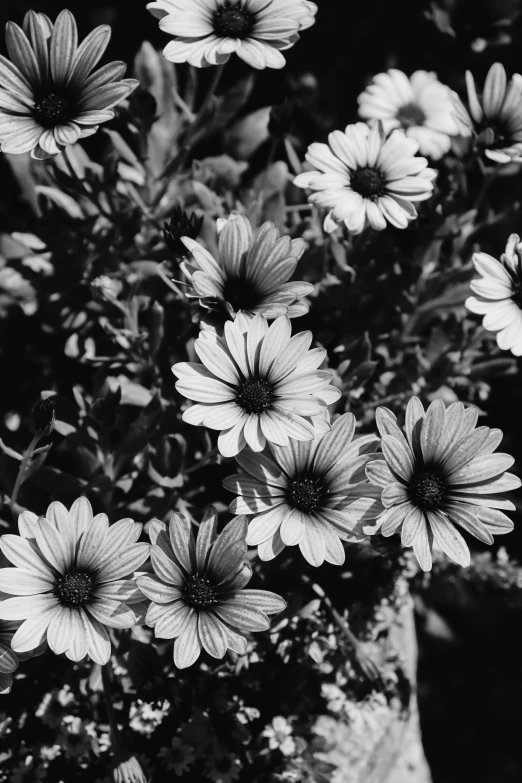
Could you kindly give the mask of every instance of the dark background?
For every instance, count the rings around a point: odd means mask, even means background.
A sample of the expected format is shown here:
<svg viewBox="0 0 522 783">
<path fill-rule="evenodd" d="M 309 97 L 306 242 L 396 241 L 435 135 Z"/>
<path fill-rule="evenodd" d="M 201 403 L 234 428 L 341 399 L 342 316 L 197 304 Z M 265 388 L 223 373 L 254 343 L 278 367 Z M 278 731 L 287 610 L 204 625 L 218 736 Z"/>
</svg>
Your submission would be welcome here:
<svg viewBox="0 0 522 783">
<path fill-rule="evenodd" d="M 394 65 L 408 72 L 418 69 L 435 70 L 442 81 L 461 91 L 466 67 L 481 77 L 496 59 L 504 63 L 509 73 L 522 70 L 522 24 L 515 16 L 517 0 L 446 0 L 453 34 L 443 32 L 423 14 L 431 5 L 421 0 L 320 0 L 316 26 L 303 33 L 299 45 L 285 53 L 288 66 L 283 72 L 266 70 L 258 75 L 255 90 L 245 112 L 265 105 L 281 102 L 290 91 L 289 79 L 311 72 L 318 80 L 318 98 L 325 125 L 318 127 L 311 121 L 299 129 L 306 142 L 320 139 L 326 132 L 356 119 L 356 98 L 372 75 Z M 428 615 L 419 620 L 421 650 L 419 677 L 420 707 L 426 750 L 436 783 L 489 783 L 522 781 L 522 744 L 519 739 L 522 722 L 522 612 L 489 600 L 465 595 L 459 603 L 455 594 L 438 587 L 427 592 Z M 77 19 L 81 38 L 96 24 L 111 24 L 113 34 L 107 58 L 130 62 L 144 38 L 161 48 L 168 40 L 140 0 L 115 0 L 111 2 L 70 3 L 70 9 Z M 511 433 L 506 447 L 522 465 L 522 417 L 518 415 L 522 393 L 520 376 L 497 380 L 487 404 L 489 423 Z M 30 371 L 18 343 L 5 357 L 4 382 L 0 383 L 0 411 L 12 410 L 13 394 L 17 396 L 16 408 L 31 407 L 39 390 L 39 380 Z M 31 8 L 49 14 L 53 19 L 64 6 L 54 0 L 3 2 L 0 11 L 2 29 L 7 19 L 21 23 L 24 13 Z M 495 23 L 506 18 L 515 20 L 509 31 L 511 43 L 488 46 L 483 52 L 474 51 L 471 44 L 477 38 L 494 39 Z M 502 541 L 516 558 L 522 559 L 522 535 L 516 533 Z M 227 68 L 224 86 L 248 70 L 237 58 Z"/>
</svg>

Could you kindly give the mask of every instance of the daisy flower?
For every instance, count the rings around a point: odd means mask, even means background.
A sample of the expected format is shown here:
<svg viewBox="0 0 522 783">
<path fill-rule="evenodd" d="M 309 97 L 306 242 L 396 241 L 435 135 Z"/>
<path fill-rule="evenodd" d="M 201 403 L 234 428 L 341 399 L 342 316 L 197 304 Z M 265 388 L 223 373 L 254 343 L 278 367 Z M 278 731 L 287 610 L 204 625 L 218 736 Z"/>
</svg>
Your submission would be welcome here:
<svg viewBox="0 0 522 783">
<path fill-rule="evenodd" d="M 8 694 L 11 690 L 13 679 L 13 674 L 18 667 L 19 661 L 18 657 L 13 651 L 11 647 L 11 642 L 14 635 L 20 624 L 16 622 L 10 621 L 0 620 L 0 695 Z"/>
<path fill-rule="evenodd" d="M 129 95 L 140 82 L 133 79 L 122 79 L 126 69 L 125 62 L 112 62 L 92 73 L 93 69 L 101 58 L 109 42 L 111 31 L 106 24 L 95 28 L 79 46 L 76 23 L 70 11 L 64 10 L 59 14 L 54 25 L 45 14 L 29 11 L 25 16 L 22 30 L 16 23 L 8 22 L 6 28 L 6 43 L 10 60 L 0 55 L 0 145 L 3 152 L 16 154 L 30 152 L 33 158 L 44 159 L 54 157 L 68 145 L 95 133 L 100 123 L 114 118 L 113 107 Z"/>
<path fill-rule="evenodd" d="M 267 614 L 280 613 L 287 605 L 281 597 L 269 591 L 244 589 L 253 573 L 246 561 L 246 519 L 239 517 L 231 521 L 217 537 L 217 513 L 211 506 L 204 515 L 195 540 L 190 520 L 175 511 L 171 516 L 168 526 L 158 520 L 152 520 L 149 526 L 149 534 L 152 542 L 151 559 L 154 574 L 139 576 L 138 581 L 139 588 L 151 602 L 145 622 L 154 627 L 155 637 L 163 639 L 175 639 L 173 651 L 175 665 L 180 668 L 191 666 L 198 658 L 203 649 L 215 658 L 223 658 L 228 649 L 243 655 L 248 647 L 244 633 L 266 630 L 271 626 Z"/>
<path fill-rule="evenodd" d="M 234 52 L 250 66 L 257 69 L 285 67 L 285 60 L 280 51 L 290 48 L 299 38 L 298 33 L 314 24 L 317 5 L 307 0 L 190 0 L 157 0 L 147 5 L 147 9 L 160 20 L 159 27 L 175 38 L 162 50 L 166 60 L 177 63 L 187 62 L 196 68 L 226 63 Z"/>
<path fill-rule="evenodd" d="M 481 97 L 478 96 L 474 79 L 470 71 L 466 71 L 466 81 L 469 111 L 467 111 L 456 93 L 452 93 L 454 108 L 454 114 L 460 133 L 464 136 L 474 135 L 477 147 L 483 150 L 486 157 L 498 163 L 505 164 L 522 157 L 522 75 L 516 73 L 508 83 L 504 67 L 499 63 L 494 63 L 488 72 Z"/>
<path fill-rule="evenodd" d="M 401 127 L 408 137 L 415 139 L 419 144 L 419 152 L 436 160 L 441 158 L 451 148 L 451 135 L 458 135 L 458 129 L 454 118 L 450 89 L 437 80 L 436 73 L 420 70 L 415 72 L 409 77 L 398 69 L 390 69 L 386 72 L 374 76 L 372 84 L 358 97 L 359 109 L 359 116 L 365 120 L 381 120 L 386 133 Z"/>
<path fill-rule="evenodd" d="M 501 509 L 515 510 L 514 504 L 503 498 L 502 493 L 519 487 L 522 483 L 518 477 L 505 472 L 515 461 L 509 454 L 493 453 L 502 439 L 502 431 L 483 426 L 476 428 L 478 413 L 476 408 L 466 408 L 458 401 L 446 409 L 442 400 L 434 400 L 426 412 L 418 398 L 412 397 L 407 406 L 404 432 L 398 425 L 394 413 L 383 407 L 377 409 L 376 420 L 382 439 L 383 460 L 370 462 L 366 469 L 368 479 L 382 488 L 382 503 L 386 508 L 379 520 L 380 532 L 386 537 L 400 531 L 403 546 L 412 547 L 422 569 L 428 572 L 432 565 L 433 541 L 453 560 L 464 567 L 470 565 L 470 551 L 457 526 L 487 544 L 493 543 L 493 535 L 511 532 L 514 525 Z"/>
<path fill-rule="evenodd" d="M 277 318 L 269 327 L 266 319 L 258 314 L 251 320 L 239 314 L 233 322 L 226 322 L 222 338 L 209 331 L 202 331 L 193 346 L 202 363 L 183 362 L 173 365 L 172 370 L 178 379 L 176 387 L 181 394 L 197 403 L 184 412 L 183 420 L 191 424 L 204 426 L 221 431 L 218 440 L 218 448 L 223 456 L 236 456 L 247 444 L 255 451 L 262 451 L 267 441 L 287 447 L 291 439 L 310 440 L 318 432 L 329 428 L 326 418 L 327 406 L 339 399 L 341 392 L 331 385 L 332 372 L 317 370 L 327 356 L 324 349 L 309 349 L 313 336 L 311 332 L 300 332 L 292 337 L 290 321 L 284 316 Z"/>
<path fill-rule="evenodd" d="M 287 546 L 298 545 L 303 556 L 312 566 L 320 566 L 324 561 L 341 566 L 345 558 L 342 540 L 361 538 L 362 525 L 381 514 L 380 489 L 371 485 L 366 479 L 364 468 L 378 446 L 378 438 L 371 435 L 352 440 L 355 430 L 355 417 L 349 413 L 338 418 L 330 431 L 323 436 L 304 443 L 291 442 L 288 447 L 282 448 L 272 444 L 265 454 L 256 454 L 247 449 L 235 458 L 244 472 L 225 478 L 223 486 L 239 496 L 230 505 L 230 512 L 254 516 L 249 524 L 247 544 L 258 547 L 259 557 L 263 560 L 273 559 Z"/>
<path fill-rule="evenodd" d="M 473 254 L 473 262 L 477 271 L 482 276 L 470 283 L 471 289 L 478 296 L 470 296 L 464 304 L 472 312 L 484 316 L 483 325 L 486 330 L 497 332 L 497 344 L 503 350 L 510 350 L 516 356 L 522 356 L 522 244 L 518 234 L 512 234 L 508 240 L 505 251 L 499 261 L 488 254 L 482 252 Z"/>
<path fill-rule="evenodd" d="M 192 256 L 192 261 L 183 261 L 180 265 L 192 284 L 193 292 L 188 295 L 198 297 L 204 307 L 209 298 L 223 303 L 223 311 L 232 318 L 240 311 L 250 315 L 260 314 L 269 320 L 284 314 L 291 318 L 307 314 L 310 304 L 303 298 L 313 292 L 314 286 L 302 281 L 288 282 L 305 248 L 305 240 L 282 236 L 272 222 L 266 222 L 253 233 L 250 223 L 243 215 L 232 213 L 219 232 L 218 242 L 219 256 L 217 261 L 200 244 L 189 237 L 183 237 L 182 241 Z"/>
<path fill-rule="evenodd" d="M 106 628 L 131 628 L 138 620 L 129 606 L 143 600 L 132 574 L 148 558 L 149 544 L 136 543 L 143 526 L 128 519 L 123 519 L 110 526 L 106 514 L 93 515 L 89 501 L 83 497 L 75 501 L 69 511 L 59 502 L 51 503 L 44 518 L 26 511 L 19 516 L 20 535 L 5 535 L 0 538 L 0 549 L 14 567 L 0 569 L 0 590 L 12 597 L 0 601 L 0 620 L 24 620 L 12 638 L 12 649 L 18 653 L 36 649 L 45 639 L 55 654 L 65 653 L 70 660 L 81 661 L 87 653 L 94 662 L 104 664 L 110 659 L 111 645 Z"/>
<path fill-rule="evenodd" d="M 435 172 L 427 168 L 427 159 L 414 156 L 420 146 L 416 140 L 409 138 L 400 130 L 394 130 L 388 137 L 384 134 L 382 123 L 378 120 L 372 129 L 365 123 L 350 124 L 344 132 L 337 130 L 329 134 L 329 144 L 313 143 L 308 149 L 305 160 L 317 170 L 300 173 L 294 180 L 295 185 L 315 191 L 309 196 L 309 201 L 319 207 L 330 208 L 324 224 L 325 231 L 332 233 L 342 221 L 349 231 L 355 234 L 360 233 L 368 223 L 375 230 L 384 230 L 388 223 L 403 230 L 418 215 L 413 202 L 428 199 L 432 194 Z"/>
</svg>

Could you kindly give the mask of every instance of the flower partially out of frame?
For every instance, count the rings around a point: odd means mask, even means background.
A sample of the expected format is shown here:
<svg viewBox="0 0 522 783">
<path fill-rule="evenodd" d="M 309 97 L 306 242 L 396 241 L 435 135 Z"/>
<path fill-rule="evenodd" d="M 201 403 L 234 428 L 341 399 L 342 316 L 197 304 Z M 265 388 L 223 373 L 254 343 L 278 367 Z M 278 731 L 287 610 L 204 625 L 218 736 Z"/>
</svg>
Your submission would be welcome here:
<svg viewBox="0 0 522 783">
<path fill-rule="evenodd" d="M 393 413 L 384 407 L 377 409 L 376 421 L 382 440 L 383 460 L 370 462 L 366 469 L 368 479 L 382 488 L 382 502 L 386 509 L 378 521 L 382 535 L 389 536 L 400 531 L 403 546 L 412 547 L 422 570 L 429 571 L 432 566 L 432 551 L 434 542 L 453 560 L 463 566 L 471 564 L 469 548 L 458 527 L 487 544 L 493 544 L 493 535 L 504 534 L 512 531 L 513 523 L 501 509 L 515 510 L 514 504 L 503 497 L 503 493 L 521 487 L 520 478 L 506 472 L 515 460 L 509 454 L 493 453 L 502 440 L 502 431 L 483 426 L 476 428 L 478 413 L 477 408 L 466 408 L 458 401 L 446 409 L 442 400 L 434 400 L 426 411 L 418 398 L 414 397 L 408 402 L 404 431 L 399 427 Z"/>
<path fill-rule="evenodd" d="M 183 237 L 182 241 L 193 259 L 183 261 L 180 265 L 192 284 L 194 292 L 188 295 L 198 297 L 203 307 L 209 299 L 223 301 L 223 309 L 232 318 L 239 312 L 251 315 L 260 314 L 269 320 L 284 314 L 291 318 L 307 314 L 310 305 L 304 298 L 313 291 L 313 285 L 302 281 L 289 281 L 305 248 L 305 240 L 282 236 L 272 222 L 266 222 L 253 233 L 249 220 L 245 216 L 233 213 L 224 224 L 220 231 L 218 241 L 219 256 L 217 260 L 197 242 L 189 237 Z"/>
<path fill-rule="evenodd" d="M 154 575 L 143 575 L 138 578 L 138 584 L 144 595 L 152 601 L 144 622 L 154 627 L 156 638 L 175 639 L 173 649 L 174 663 L 179 669 L 191 666 L 198 658 L 202 649 L 215 658 L 223 658 L 228 649 L 243 655 L 247 648 L 246 633 L 263 631 L 271 627 L 268 615 L 280 612 L 286 607 L 285 601 L 275 593 L 263 590 L 245 589 L 252 576 L 252 570 L 245 561 L 247 550 L 246 540 L 247 523 L 245 518 L 239 517 L 231 521 L 217 537 L 217 514 L 212 506 L 205 514 L 195 539 L 190 521 L 182 515 L 174 512 L 171 516 L 168 526 L 158 520 L 151 520 L 149 534 L 152 542 L 151 559 Z"/>
<path fill-rule="evenodd" d="M 44 518 L 25 510 L 19 517 L 20 536 L 9 534 L 0 537 L 0 548 L 13 567 L 0 569 L 0 590 L 11 597 L 0 601 L 0 620 L 23 621 L 11 640 L 11 647 L 17 653 L 33 650 L 46 640 L 55 654 L 65 653 L 70 660 L 80 661 L 88 654 L 95 663 L 104 664 L 110 659 L 111 645 L 106 628 L 129 628 L 137 623 L 137 617 L 129 605 L 141 602 L 143 597 L 135 582 L 134 573 L 147 559 L 150 546 L 145 543 L 137 543 L 143 526 L 130 519 L 122 519 L 110 526 L 106 514 L 93 515 L 89 501 L 83 497 L 75 501 L 69 511 L 59 502 L 51 503 Z"/>
<path fill-rule="evenodd" d="M 347 126 L 345 132 L 338 130 L 329 134 L 328 143 L 313 143 L 308 149 L 305 160 L 316 169 L 299 174 L 294 180 L 294 185 L 314 191 L 307 199 L 316 206 L 330 209 L 324 223 L 325 232 L 333 232 L 342 221 L 350 232 L 358 234 L 368 225 L 377 230 L 384 230 L 388 224 L 403 229 L 418 215 L 413 203 L 427 199 L 432 195 L 435 172 L 427 167 L 429 162 L 423 157 L 415 157 L 419 147 L 418 141 L 407 137 L 402 130 L 396 130 L 386 137 L 381 121 L 377 121 L 371 129 L 365 122 Z"/>
<path fill-rule="evenodd" d="M 292 440 L 312 440 L 317 432 L 328 430 L 327 406 L 339 399 L 341 392 L 331 385 L 332 372 L 317 370 L 325 359 L 326 351 L 319 348 L 308 350 L 313 338 L 312 332 L 300 332 L 292 337 L 290 321 L 284 316 L 279 317 L 270 326 L 261 314 L 249 319 L 239 314 L 233 322 L 226 322 L 223 339 L 212 331 L 202 330 L 193 347 L 202 363 L 183 362 L 173 365 L 172 370 L 177 377 L 176 390 L 196 404 L 184 411 L 183 420 L 191 424 L 204 426 L 221 431 L 218 440 L 218 448 L 223 456 L 236 456 L 247 444 L 255 451 L 262 451 L 268 441 L 284 447 Z"/>
<path fill-rule="evenodd" d="M 482 94 L 478 95 L 474 78 L 470 71 L 466 71 L 466 79 L 469 113 L 456 93 L 452 94 L 454 109 L 454 116 L 462 136 L 473 136 L 478 149 L 482 150 L 486 157 L 497 163 L 506 164 L 514 160 L 522 160 L 522 75 L 515 73 L 508 83 L 505 68 L 499 63 L 494 63 L 487 74 Z"/>
<path fill-rule="evenodd" d="M 454 117 L 450 90 L 438 80 L 435 73 L 422 70 L 416 71 L 409 77 L 398 69 L 390 69 L 373 77 L 373 81 L 358 98 L 359 108 L 359 116 L 365 120 L 381 120 L 386 133 L 401 127 L 408 137 L 415 139 L 419 144 L 420 153 L 435 160 L 440 159 L 451 147 L 451 137 L 459 133 Z"/>
<path fill-rule="evenodd" d="M 508 240 L 505 251 L 499 261 L 486 253 L 481 252 L 473 254 L 473 262 L 477 271 L 482 277 L 471 281 L 470 286 L 475 295 L 466 299 L 465 306 L 472 312 L 484 316 L 483 325 L 486 330 L 497 332 L 496 338 L 499 347 L 503 350 L 509 350 L 516 356 L 522 356 L 522 244 L 518 234 L 512 234 Z"/>
<path fill-rule="evenodd" d="M 16 654 L 11 647 L 11 642 L 14 635 L 20 624 L 12 621 L 0 620 L 0 695 L 4 695 L 10 692 L 13 680 L 13 674 L 18 667 L 19 660 Z"/>
<path fill-rule="evenodd" d="M 187 62 L 196 67 L 224 64 L 234 52 L 250 66 L 257 69 L 285 67 L 285 60 L 280 51 L 288 49 L 298 40 L 300 31 L 313 25 L 317 11 L 316 4 L 307 0 L 189 0 L 156 0 L 147 5 L 147 9 L 160 20 L 160 28 L 175 38 L 164 49 L 163 54 L 167 60 L 177 63 Z"/>
<path fill-rule="evenodd" d="M 130 94 L 140 84 L 135 79 L 122 79 L 126 69 L 125 63 L 117 61 L 93 71 L 108 45 L 111 31 L 107 24 L 95 28 L 79 46 L 76 22 L 70 11 L 64 10 L 58 16 L 54 25 L 45 14 L 29 11 L 25 16 L 22 28 L 10 21 L 6 27 L 6 43 L 10 60 L 0 55 L 0 146 L 3 152 L 16 154 L 30 152 L 33 158 L 43 159 L 55 157 L 67 146 L 95 133 L 99 125 L 114 117 L 113 108 Z"/>
<path fill-rule="evenodd" d="M 353 440 L 355 429 L 355 417 L 350 412 L 334 421 L 331 431 L 313 441 L 295 442 L 284 448 L 272 444 L 263 455 L 246 450 L 235 458 L 244 472 L 226 478 L 222 485 L 239 496 L 230 505 L 230 512 L 251 516 L 247 540 L 249 545 L 258 547 L 259 558 L 269 560 L 275 557 L 287 546 L 299 546 L 301 553 L 312 566 L 320 566 L 324 561 L 341 566 L 345 558 L 342 540 L 363 538 L 362 525 L 376 518 L 382 511 L 379 487 L 372 486 L 365 476 L 365 465 L 375 457 L 378 441 L 377 436 L 369 435 Z"/>
</svg>

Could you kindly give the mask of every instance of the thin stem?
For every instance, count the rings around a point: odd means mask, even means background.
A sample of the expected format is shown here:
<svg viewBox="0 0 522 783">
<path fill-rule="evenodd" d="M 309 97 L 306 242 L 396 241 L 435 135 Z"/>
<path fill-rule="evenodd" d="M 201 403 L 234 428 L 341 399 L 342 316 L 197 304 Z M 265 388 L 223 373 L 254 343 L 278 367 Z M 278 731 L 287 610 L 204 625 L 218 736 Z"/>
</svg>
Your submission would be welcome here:
<svg viewBox="0 0 522 783">
<path fill-rule="evenodd" d="M 205 96 L 200 106 L 195 120 L 193 126 L 189 129 L 193 135 L 197 129 L 198 130 L 202 122 L 206 110 L 214 95 L 223 73 L 224 67 L 224 63 L 216 66 L 212 79 Z"/>
<path fill-rule="evenodd" d="M 113 707 L 111 690 L 110 667 L 110 661 L 101 667 L 102 679 L 105 702 L 108 716 L 111 734 L 111 739 L 114 751 L 117 752 L 121 751 L 122 743 L 121 735 L 117 724 L 116 715 Z"/>
<path fill-rule="evenodd" d="M 493 170 L 488 171 L 480 160 L 479 163 L 484 179 L 473 207 L 477 212 L 477 218 L 489 193 L 490 189 L 498 174 L 500 166 L 496 166 Z"/>
<path fill-rule="evenodd" d="M 24 479 L 24 475 L 32 457 L 35 449 L 42 436 L 37 434 L 35 434 L 32 439 L 22 458 L 20 466 L 15 482 L 11 496 L 10 503 L 11 513 L 15 516 L 15 506 L 18 495 Z"/>
</svg>

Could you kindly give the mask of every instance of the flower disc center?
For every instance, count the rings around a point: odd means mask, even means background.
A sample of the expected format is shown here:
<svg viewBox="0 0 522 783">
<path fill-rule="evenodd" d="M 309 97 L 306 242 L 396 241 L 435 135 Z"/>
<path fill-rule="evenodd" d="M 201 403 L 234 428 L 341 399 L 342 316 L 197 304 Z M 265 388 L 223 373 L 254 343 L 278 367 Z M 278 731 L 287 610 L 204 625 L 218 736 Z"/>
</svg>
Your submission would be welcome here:
<svg viewBox="0 0 522 783">
<path fill-rule="evenodd" d="M 195 609 L 204 609 L 217 602 L 217 596 L 214 588 L 207 579 L 193 574 L 186 582 L 184 587 L 183 598 L 184 602 L 189 606 Z"/>
<path fill-rule="evenodd" d="M 427 471 L 423 471 L 416 475 L 410 484 L 409 489 L 410 499 L 420 508 L 424 510 L 433 510 L 439 507 L 443 499 L 445 492 L 444 482 L 434 473 Z"/>
<path fill-rule="evenodd" d="M 241 310 L 246 311 L 252 310 L 259 302 L 260 298 L 254 285 L 248 280 L 237 277 L 227 279 L 224 285 L 223 292 L 223 299 L 231 305 L 233 309 L 237 312 Z"/>
<path fill-rule="evenodd" d="M 225 4 L 216 11 L 214 15 L 214 29 L 216 34 L 220 37 L 228 37 L 244 39 L 249 35 L 252 30 L 254 21 L 253 15 L 241 7 L 240 3 L 236 4 L 232 4 L 230 0 L 226 0 Z"/>
<path fill-rule="evenodd" d="M 249 379 L 240 384 L 236 398 L 237 403 L 249 414 L 260 414 L 266 411 L 270 406 L 272 398 L 272 390 L 270 384 L 264 380 L 257 380 Z"/>
<path fill-rule="evenodd" d="M 415 103 L 411 102 L 400 107 L 396 115 L 396 117 L 404 128 L 407 128 L 415 126 L 422 126 L 426 120 L 426 116 L 423 110 Z"/>
<path fill-rule="evenodd" d="M 296 478 L 289 486 L 287 493 L 287 501 L 292 507 L 297 509 L 306 513 L 310 513 L 316 510 L 321 504 L 327 491 L 319 479 L 303 478 Z"/>
<path fill-rule="evenodd" d="M 92 594 L 93 580 L 91 576 L 85 573 L 77 572 L 72 572 L 59 578 L 55 585 L 54 592 L 62 606 L 70 608 L 82 608 L 86 606 L 90 599 Z"/>
<path fill-rule="evenodd" d="M 375 198 L 384 194 L 385 190 L 385 180 L 380 172 L 376 169 L 368 167 L 358 169 L 352 173 L 350 183 L 353 190 L 358 193 L 364 198 Z"/>
<path fill-rule="evenodd" d="M 69 104 L 64 98 L 56 94 L 52 93 L 37 102 L 33 110 L 33 115 L 41 125 L 47 128 L 52 128 L 58 125 L 66 123 L 69 118 Z"/>
</svg>

